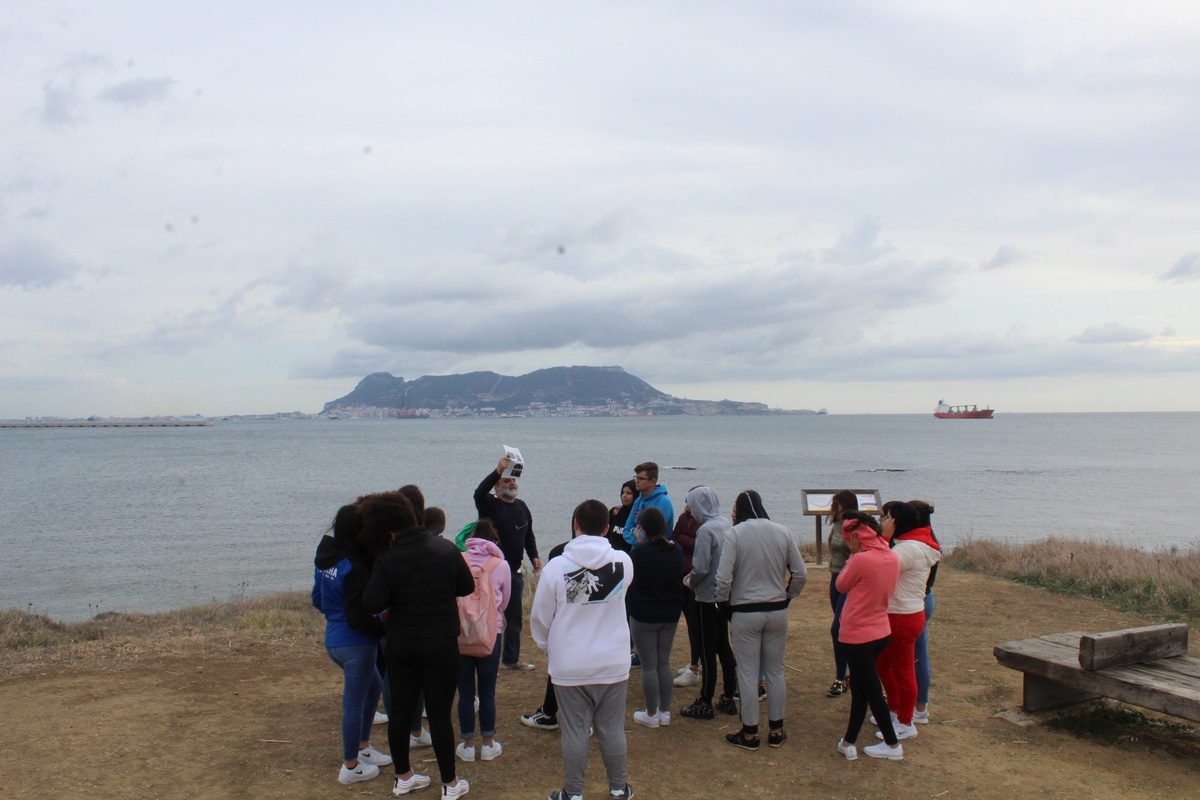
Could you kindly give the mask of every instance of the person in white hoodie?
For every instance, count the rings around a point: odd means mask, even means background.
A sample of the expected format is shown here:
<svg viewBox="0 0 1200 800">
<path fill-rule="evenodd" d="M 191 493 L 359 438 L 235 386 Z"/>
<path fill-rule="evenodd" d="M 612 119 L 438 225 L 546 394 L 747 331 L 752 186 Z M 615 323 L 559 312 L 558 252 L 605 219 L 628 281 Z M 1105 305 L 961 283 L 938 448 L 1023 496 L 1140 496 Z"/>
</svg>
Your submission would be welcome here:
<svg viewBox="0 0 1200 800">
<path fill-rule="evenodd" d="M 547 653 L 549 674 L 558 700 L 563 764 L 563 789 L 551 792 L 548 800 L 581 800 L 589 747 L 589 729 L 595 729 L 613 800 L 630 800 L 634 795 L 627 778 L 627 747 L 624 729 L 627 686 L 630 671 L 629 632 L 624 599 L 634 573 L 629 555 L 613 548 L 606 538 L 609 511 L 599 500 L 587 500 L 575 509 L 572 522 L 575 538 L 568 542 L 562 555 L 550 560 L 543 569 L 530 614 L 530 629 L 535 645 Z"/>
</svg>

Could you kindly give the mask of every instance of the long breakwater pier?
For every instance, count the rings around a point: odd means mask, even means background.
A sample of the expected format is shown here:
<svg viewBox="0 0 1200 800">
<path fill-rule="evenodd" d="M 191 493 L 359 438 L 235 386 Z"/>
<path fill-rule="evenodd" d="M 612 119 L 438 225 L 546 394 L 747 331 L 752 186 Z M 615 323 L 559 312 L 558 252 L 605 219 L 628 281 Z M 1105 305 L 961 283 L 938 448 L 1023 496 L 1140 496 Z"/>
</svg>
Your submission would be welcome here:
<svg viewBox="0 0 1200 800">
<path fill-rule="evenodd" d="M 56 421 L 34 422 L 0 422 L 0 428 L 120 428 L 143 427 L 210 427 L 213 423 L 207 420 L 199 421 L 173 421 L 169 420 L 153 421 Z"/>
</svg>

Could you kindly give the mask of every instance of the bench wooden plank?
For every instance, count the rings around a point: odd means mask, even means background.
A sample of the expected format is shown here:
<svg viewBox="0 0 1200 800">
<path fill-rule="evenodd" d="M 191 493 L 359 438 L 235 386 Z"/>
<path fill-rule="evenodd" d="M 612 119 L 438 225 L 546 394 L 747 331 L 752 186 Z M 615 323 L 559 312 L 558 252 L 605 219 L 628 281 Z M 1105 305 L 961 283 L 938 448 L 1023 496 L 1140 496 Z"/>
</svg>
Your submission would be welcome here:
<svg viewBox="0 0 1200 800">
<path fill-rule="evenodd" d="M 1188 625 L 1180 623 L 1142 627 L 1082 636 L 1079 647 L 1079 665 L 1087 670 L 1096 670 L 1185 655 L 1188 648 Z"/>
<path fill-rule="evenodd" d="M 1076 701 L 1082 694 L 1100 695 L 1194 721 L 1200 722 L 1200 659 L 1178 656 L 1142 663 L 1090 671 L 1084 670 L 1078 662 L 1079 643 L 1084 634 L 1074 632 L 1003 643 L 995 647 L 994 654 L 1000 664 L 1026 674 L 1026 701 L 1039 707 L 1025 706 L 1032 711 Z"/>
</svg>

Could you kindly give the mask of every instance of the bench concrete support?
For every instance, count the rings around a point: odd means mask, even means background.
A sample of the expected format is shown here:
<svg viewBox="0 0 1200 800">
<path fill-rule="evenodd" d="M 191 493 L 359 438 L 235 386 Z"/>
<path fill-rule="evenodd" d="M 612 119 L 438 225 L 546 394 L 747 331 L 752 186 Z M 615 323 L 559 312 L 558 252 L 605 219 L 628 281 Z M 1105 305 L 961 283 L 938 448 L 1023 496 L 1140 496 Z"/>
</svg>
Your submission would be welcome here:
<svg viewBox="0 0 1200 800">
<path fill-rule="evenodd" d="M 1031 712 L 1055 709 L 1095 699 L 1098 695 L 1076 689 L 1036 675 L 1025 673 L 1023 677 L 1023 691 L 1022 708 Z"/>
</svg>

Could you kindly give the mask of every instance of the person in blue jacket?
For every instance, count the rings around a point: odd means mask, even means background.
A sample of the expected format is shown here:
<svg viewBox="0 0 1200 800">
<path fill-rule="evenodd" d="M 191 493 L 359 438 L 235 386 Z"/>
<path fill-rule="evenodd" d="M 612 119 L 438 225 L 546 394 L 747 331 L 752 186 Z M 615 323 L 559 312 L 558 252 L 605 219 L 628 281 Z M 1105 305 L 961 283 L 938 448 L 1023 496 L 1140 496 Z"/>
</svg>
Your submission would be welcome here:
<svg viewBox="0 0 1200 800">
<path fill-rule="evenodd" d="M 344 672 L 342 733 L 344 761 L 337 780 L 344 785 L 377 777 L 380 767 L 393 763 L 391 757 L 374 749 L 370 743 L 370 733 L 382 689 L 382 680 L 376 665 L 377 647 L 385 632 L 384 625 L 378 617 L 366 613 L 362 606 L 362 596 L 372 571 L 373 561 L 356 541 L 363 524 L 357 506 L 347 505 L 339 509 L 329 533 L 323 536 L 316 550 L 312 604 L 326 616 L 325 647 L 329 656 Z"/>
<path fill-rule="evenodd" d="M 638 518 L 642 509 L 650 507 L 658 508 L 663 514 L 668 531 L 673 530 L 675 517 L 673 505 L 667 494 L 667 488 L 658 482 L 659 466 L 654 462 L 646 462 L 635 466 L 635 488 L 638 493 L 621 534 L 631 548 L 641 541 L 638 535 Z"/>
</svg>

